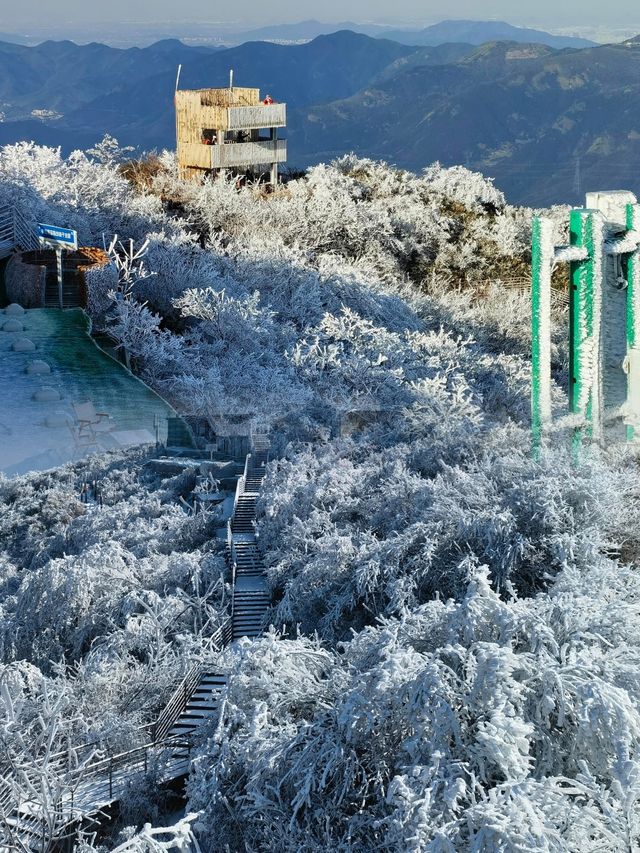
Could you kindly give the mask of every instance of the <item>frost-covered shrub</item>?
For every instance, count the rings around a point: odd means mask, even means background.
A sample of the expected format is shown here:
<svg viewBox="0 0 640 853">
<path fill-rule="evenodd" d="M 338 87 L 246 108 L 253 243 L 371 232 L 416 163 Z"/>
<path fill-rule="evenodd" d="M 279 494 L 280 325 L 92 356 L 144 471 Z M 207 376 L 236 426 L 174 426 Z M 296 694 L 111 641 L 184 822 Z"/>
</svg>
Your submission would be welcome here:
<svg viewBox="0 0 640 853">
<path fill-rule="evenodd" d="M 0 653 L 10 672 L 30 661 L 39 678 L 25 683 L 35 714 L 47 690 L 67 697 L 61 712 L 60 737 L 72 735 L 79 742 L 96 739 L 110 744 L 117 750 L 140 737 L 135 727 L 152 720 L 182 673 L 205 652 L 207 639 L 227 617 L 226 561 L 222 547 L 212 535 L 215 522 L 204 516 L 186 516 L 178 500 L 186 491 L 181 478 L 163 480 L 146 466 L 144 453 L 133 452 L 99 455 L 54 471 L 0 480 L 0 541 L 2 545 L 2 570 L 0 574 Z M 104 506 L 83 503 L 78 499 L 82 482 L 99 481 Z M 0 719 L 7 709 L 0 694 Z"/>
<path fill-rule="evenodd" d="M 485 568 L 471 568 L 468 588 L 460 603 L 435 601 L 361 632 L 340 651 L 329 653 L 312 640 L 278 640 L 273 635 L 238 650 L 232 660 L 224 729 L 206 743 L 190 783 L 191 804 L 203 810 L 200 840 L 206 850 L 240 849 L 323 850 L 449 851 L 542 850 L 566 851 L 634 849 L 640 841 L 640 812 L 637 801 L 640 687 L 636 574 L 600 557 L 577 580 L 575 572 L 561 573 L 554 591 L 531 599 L 504 601 L 491 589 Z"/>
<path fill-rule="evenodd" d="M 112 303 L 112 299 L 109 294 L 116 291 L 118 283 L 118 275 L 114 264 L 108 264 L 98 267 L 93 267 L 86 271 L 84 276 L 87 289 L 87 311 L 98 328 L 105 325 L 106 314 Z"/>
<path fill-rule="evenodd" d="M 118 172 L 113 163 L 99 161 L 80 151 L 73 152 L 68 158 L 63 158 L 59 149 L 51 149 L 24 142 L 0 148 L 0 199 L 3 204 L 15 205 L 29 223 L 46 221 L 60 222 L 78 231 L 80 245 L 103 247 L 103 235 L 107 235 L 107 241 L 114 232 L 138 239 L 161 223 L 171 227 L 164 216 L 161 203 L 155 196 L 136 194 L 126 180 Z"/>
</svg>

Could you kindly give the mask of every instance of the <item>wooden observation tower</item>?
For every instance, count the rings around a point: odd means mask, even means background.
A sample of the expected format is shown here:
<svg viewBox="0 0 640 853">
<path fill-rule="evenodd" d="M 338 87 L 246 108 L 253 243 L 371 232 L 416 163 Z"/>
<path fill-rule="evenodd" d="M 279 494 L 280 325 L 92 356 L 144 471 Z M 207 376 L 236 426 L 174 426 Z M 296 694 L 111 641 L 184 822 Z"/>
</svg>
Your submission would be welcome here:
<svg viewBox="0 0 640 853">
<path fill-rule="evenodd" d="M 181 178 L 201 181 L 205 176 L 230 170 L 240 173 L 259 173 L 269 171 L 271 184 L 276 185 L 278 178 L 278 166 L 286 161 L 287 153 L 286 140 L 278 138 L 278 129 L 286 127 L 286 104 L 273 102 L 269 96 L 261 100 L 259 89 L 230 87 L 193 90 L 175 90 L 177 150 L 178 162 Z"/>
</svg>

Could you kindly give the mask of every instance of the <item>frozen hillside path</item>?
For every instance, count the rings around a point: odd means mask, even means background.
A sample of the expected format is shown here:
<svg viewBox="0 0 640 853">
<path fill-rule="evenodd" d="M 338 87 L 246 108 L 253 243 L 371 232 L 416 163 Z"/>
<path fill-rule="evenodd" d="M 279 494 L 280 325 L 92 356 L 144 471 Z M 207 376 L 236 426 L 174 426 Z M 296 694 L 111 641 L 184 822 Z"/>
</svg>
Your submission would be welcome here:
<svg viewBox="0 0 640 853">
<path fill-rule="evenodd" d="M 195 664 L 179 685 L 153 728 L 148 742 L 132 750 L 91 762 L 65 779 L 66 791 L 57 804 L 60 831 L 74 822 L 94 817 L 127 795 L 149 772 L 160 785 L 187 775 L 190 769 L 192 739 L 200 727 L 218 719 L 227 682 L 227 675 Z M 222 648 L 244 637 L 257 637 L 262 633 L 270 599 L 265 568 L 259 554 L 255 532 L 255 514 L 256 502 L 266 469 L 268 451 L 263 450 L 247 458 L 244 474 L 238 480 L 233 513 L 228 525 L 228 554 L 232 569 L 233 604 L 231 617 L 212 638 L 214 647 Z M 42 807 L 35 803 L 24 802 L 7 821 L 0 839 L 0 853 L 13 849 L 10 845 L 17 837 L 24 849 L 39 850 L 42 843 Z M 8 787 L 0 797 L 0 805 L 7 806 Z"/>
</svg>

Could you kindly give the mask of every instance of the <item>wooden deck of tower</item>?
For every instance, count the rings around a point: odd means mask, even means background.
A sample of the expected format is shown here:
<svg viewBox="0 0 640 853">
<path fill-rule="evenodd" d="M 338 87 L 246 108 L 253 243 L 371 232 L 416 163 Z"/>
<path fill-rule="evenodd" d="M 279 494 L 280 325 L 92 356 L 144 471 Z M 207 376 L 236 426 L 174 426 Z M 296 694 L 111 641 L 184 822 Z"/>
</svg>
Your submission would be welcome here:
<svg viewBox="0 0 640 853">
<path fill-rule="evenodd" d="M 277 183 L 278 165 L 287 161 L 286 141 L 278 138 L 278 129 L 286 126 L 286 105 L 281 103 L 266 103 L 260 98 L 260 89 L 252 88 L 228 87 L 196 90 L 177 90 L 175 94 L 177 149 L 178 163 L 181 176 L 186 179 L 201 180 L 206 175 L 228 169 L 243 171 L 261 171 L 269 168 L 271 183 Z"/>
</svg>

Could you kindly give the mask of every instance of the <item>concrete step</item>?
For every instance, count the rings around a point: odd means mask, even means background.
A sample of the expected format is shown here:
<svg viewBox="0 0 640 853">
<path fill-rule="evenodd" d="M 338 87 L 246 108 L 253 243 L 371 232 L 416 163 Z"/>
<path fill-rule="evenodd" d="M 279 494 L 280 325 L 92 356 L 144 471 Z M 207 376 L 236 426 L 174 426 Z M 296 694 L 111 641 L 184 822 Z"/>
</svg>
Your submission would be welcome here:
<svg viewBox="0 0 640 853">
<path fill-rule="evenodd" d="M 183 713 L 179 719 L 180 722 L 202 721 L 213 717 L 217 715 L 218 708 L 211 706 L 210 707 L 200 708 L 192 708 L 188 707 Z"/>
<path fill-rule="evenodd" d="M 204 702 L 210 704 L 216 703 L 220 701 L 221 693 L 223 691 L 215 689 L 211 690 L 203 688 L 194 692 L 194 693 L 188 703 L 188 707 L 194 704 Z"/>
<path fill-rule="evenodd" d="M 200 682 L 192 694 L 193 697 L 201 696 L 219 696 L 225 688 L 225 684 L 214 683 Z"/>
<path fill-rule="evenodd" d="M 255 583 L 253 588 L 241 589 L 236 588 L 234 592 L 234 598 L 235 602 L 267 601 L 271 601 L 271 592 L 262 584 Z"/>
</svg>

